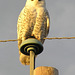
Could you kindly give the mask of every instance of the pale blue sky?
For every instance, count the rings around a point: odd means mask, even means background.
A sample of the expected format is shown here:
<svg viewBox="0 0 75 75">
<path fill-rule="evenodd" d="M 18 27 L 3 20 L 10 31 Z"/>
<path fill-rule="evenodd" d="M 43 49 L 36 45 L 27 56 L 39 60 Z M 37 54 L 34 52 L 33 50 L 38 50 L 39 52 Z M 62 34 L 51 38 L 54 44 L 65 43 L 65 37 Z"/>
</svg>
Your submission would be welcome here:
<svg viewBox="0 0 75 75">
<path fill-rule="evenodd" d="M 75 41 L 74 39 L 72 40 L 46 40 L 44 44 L 44 49 L 43 53 L 39 55 L 36 59 L 36 67 L 43 66 L 51 66 L 57 68 L 59 71 L 59 75 L 75 75 Z M 50 32 L 48 36 L 49 37 L 72 37 L 74 36 L 75 38 L 75 0 L 46 0 L 46 5 L 50 15 L 51 21 Z M 23 7 L 24 7 L 26 0 L 0 0 L 0 40 L 17 39 L 17 22 L 18 16 Z M 29 75 L 29 66 L 25 66 L 21 65 L 20 61 L 19 60 L 19 55 L 18 51 L 17 42 L 7 42 L 3 43 L 0 43 L 0 75 Z"/>
</svg>

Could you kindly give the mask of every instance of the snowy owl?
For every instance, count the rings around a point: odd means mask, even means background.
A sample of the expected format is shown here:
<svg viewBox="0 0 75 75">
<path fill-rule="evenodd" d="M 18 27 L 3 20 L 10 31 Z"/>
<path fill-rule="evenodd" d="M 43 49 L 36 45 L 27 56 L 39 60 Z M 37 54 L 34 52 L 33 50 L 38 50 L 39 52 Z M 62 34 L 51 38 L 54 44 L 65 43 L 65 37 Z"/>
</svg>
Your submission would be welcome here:
<svg viewBox="0 0 75 75">
<path fill-rule="evenodd" d="M 45 1 L 46 0 L 27 0 L 26 3 L 25 7 L 23 8 L 18 18 L 17 27 L 18 40 L 19 39 L 21 40 L 19 41 L 18 42 L 18 48 L 20 48 L 21 43 L 28 38 L 33 37 L 38 40 L 43 44 L 45 40 L 42 38 L 45 38 L 48 34 L 49 33 L 50 21 L 49 14 L 46 8 Z M 30 57 L 21 53 L 19 49 L 20 59 L 21 63 L 24 65 L 29 65 L 30 63 Z"/>
</svg>

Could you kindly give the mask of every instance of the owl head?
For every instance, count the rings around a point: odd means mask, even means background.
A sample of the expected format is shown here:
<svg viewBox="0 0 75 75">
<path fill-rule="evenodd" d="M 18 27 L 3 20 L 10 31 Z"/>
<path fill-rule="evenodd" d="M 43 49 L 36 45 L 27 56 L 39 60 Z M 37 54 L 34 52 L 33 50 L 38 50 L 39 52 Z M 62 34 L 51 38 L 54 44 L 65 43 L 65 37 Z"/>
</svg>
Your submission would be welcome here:
<svg viewBox="0 0 75 75">
<path fill-rule="evenodd" d="M 45 0 L 27 0 L 26 3 L 26 5 L 31 6 L 37 7 L 41 7 L 45 6 Z"/>
</svg>

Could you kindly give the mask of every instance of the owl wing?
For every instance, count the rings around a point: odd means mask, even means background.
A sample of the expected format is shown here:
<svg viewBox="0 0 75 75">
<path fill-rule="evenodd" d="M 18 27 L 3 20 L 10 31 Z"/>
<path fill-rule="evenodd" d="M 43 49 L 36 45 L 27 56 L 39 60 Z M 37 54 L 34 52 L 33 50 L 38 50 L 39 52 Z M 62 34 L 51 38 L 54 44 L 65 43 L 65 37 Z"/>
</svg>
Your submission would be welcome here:
<svg viewBox="0 0 75 75">
<path fill-rule="evenodd" d="M 21 41 L 18 41 L 18 48 L 22 42 L 22 30 L 23 26 L 22 26 L 24 22 L 23 23 L 24 19 L 24 12 L 25 8 L 23 8 L 18 18 L 17 27 L 17 38 Z"/>
<path fill-rule="evenodd" d="M 22 23 L 23 25 L 23 18 L 24 20 L 23 16 L 24 18 L 23 12 L 24 14 L 24 8 L 23 8 L 18 18 L 17 27 L 17 29 L 18 39 L 20 34 Z"/>
<path fill-rule="evenodd" d="M 48 11 L 46 12 L 47 24 L 46 33 L 46 37 L 48 35 L 50 26 L 50 17 Z"/>
</svg>

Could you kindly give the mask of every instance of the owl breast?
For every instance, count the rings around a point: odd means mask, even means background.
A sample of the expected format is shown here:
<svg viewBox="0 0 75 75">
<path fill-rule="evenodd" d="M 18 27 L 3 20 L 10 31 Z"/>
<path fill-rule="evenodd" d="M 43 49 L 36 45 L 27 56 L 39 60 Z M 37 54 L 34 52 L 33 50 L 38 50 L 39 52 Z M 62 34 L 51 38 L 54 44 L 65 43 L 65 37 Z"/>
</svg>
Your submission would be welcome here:
<svg viewBox="0 0 75 75">
<path fill-rule="evenodd" d="M 28 9 L 26 8 L 25 7 L 24 16 L 24 22 L 22 23 L 24 23 L 22 27 L 23 27 L 22 31 L 24 35 L 25 34 L 24 36 L 27 38 L 31 37 L 32 32 L 34 28 L 36 21 L 37 14 L 36 9 L 31 8 L 31 11 L 29 7 Z"/>
</svg>

